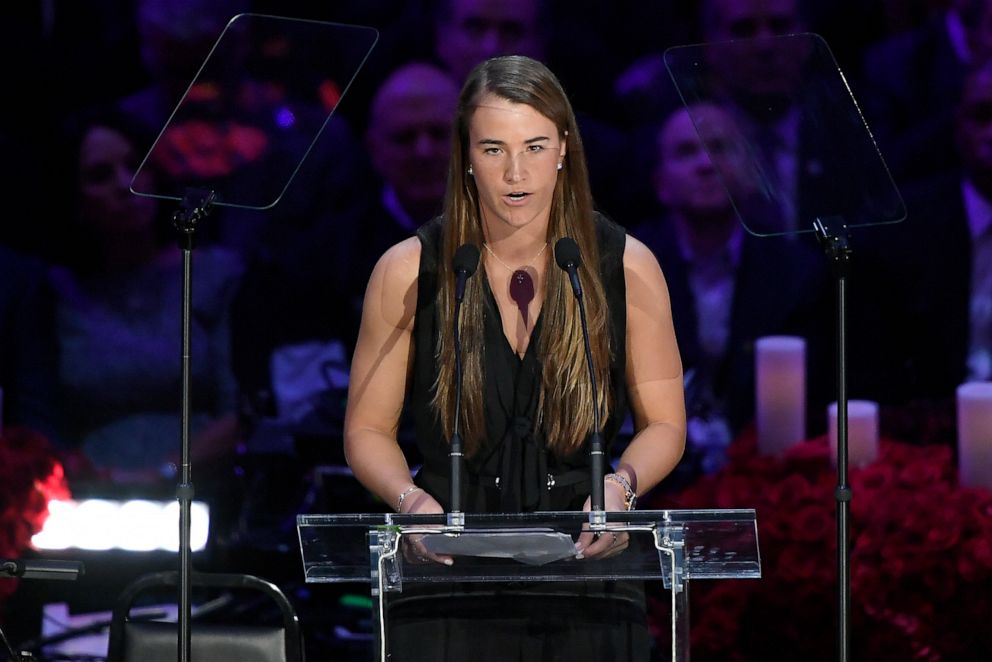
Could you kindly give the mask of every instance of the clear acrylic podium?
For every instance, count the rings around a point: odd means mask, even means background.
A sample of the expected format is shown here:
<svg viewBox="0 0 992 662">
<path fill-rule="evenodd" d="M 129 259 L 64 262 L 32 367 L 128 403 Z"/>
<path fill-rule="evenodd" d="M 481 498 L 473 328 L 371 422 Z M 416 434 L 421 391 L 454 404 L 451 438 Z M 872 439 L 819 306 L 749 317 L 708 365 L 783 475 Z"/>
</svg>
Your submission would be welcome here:
<svg viewBox="0 0 992 662">
<path fill-rule="evenodd" d="M 630 534 L 630 546 L 621 554 L 604 560 L 576 559 L 571 555 L 555 560 L 555 544 L 560 552 L 588 522 L 588 512 L 547 512 L 516 514 L 466 514 L 464 528 L 447 527 L 445 515 L 354 514 L 328 515 L 298 515 L 297 520 L 306 583 L 366 582 L 371 584 L 375 640 L 374 659 L 387 660 L 386 600 L 390 592 L 401 592 L 405 585 L 456 582 L 563 582 L 593 580 L 660 580 L 671 598 L 671 660 L 689 660 L 689 579 L 759 578 L 761 574 L 755 511 L 750 509 L 730 510 L 664 510 L 607 513 L 606 532 L 621 531 Z M 453 566 L 413 561 L 403 546 L 413 536 L 425 536 L 424 542 L 448 547 L 462 545 L 470 555 L 457 555 Z M 445 538 L 427 541 L 427 535 Z"/>
</svg>

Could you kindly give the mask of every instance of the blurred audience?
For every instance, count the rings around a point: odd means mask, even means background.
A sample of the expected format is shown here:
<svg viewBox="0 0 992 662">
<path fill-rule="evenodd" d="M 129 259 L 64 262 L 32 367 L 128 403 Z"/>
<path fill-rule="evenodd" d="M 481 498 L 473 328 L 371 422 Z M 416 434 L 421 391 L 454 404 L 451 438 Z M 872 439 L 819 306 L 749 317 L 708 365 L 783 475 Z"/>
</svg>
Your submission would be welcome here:
<svg viewBox="0 0 992 662">
<path fill-rule="evenodd" d="M 145 87 L 121 99 L 118 107 L 154 136 L 163 127 L 184 94 L 229 20 L 233 15 L 249 11 L 250 0 L 134 0 L 136 7 L 136 26 L 140 44 L 141 59 L 150 78 L 150 83 Z"/>
<path fill-rule="evenodd" d="M 931 178 L 905 190 L 908 219 L 898 227 L 863 229 L 860 243 L 865 246 L 858 259 L 863 274 L 855 291 L 853 319 L 863 340 L 855 345 L 867 368 L 853 383 L 883 402 L 904 402 L 917 399 L 951 400 L 956 386 L 967 380 L 992 380 L 992 62 L 987 61 L 965 76 L 961 101 L 955 111 L 954 143 L 962 170 Z"/>
<path fill-rule="evenodd" d="M 657 163 L 654 174 L 655 191 L 665 211 L 662 217 L 637 226 L 632 232 L 654 251 L 666 276 L 686 382 L 686 405 L 689 418 L 687 454 L 679 473 L 683 476 L 719 469 L 731 439 L 752 419 L 754 402 L 754 341 L 763 335 L 783 334 L 804 336 L 811 354 L 826 351 L 820 320 L 827 316 L 822 265 L 825 261 L 808 242 L 750 235 L 742 228 L 724 181 L 737 201 L 751 193 L 745 166 L 746 157 L 733 116 L 716 105 L 702 104 L 674 111 L 657 132 Z M 810 395 L 811 409 L 820 413 L 828 395 L 815 387 Z M 823 383 L 820 367 L 813 361 L 810 384 Z M 693 125 L 698 124 L 706 146 Z M 719 171 L 709 156 L 719 160 Z"/>
<path fill-rule="evenodd" d="M 319 380 L 314 384 L 273 383 L 273 361 L 281 362 L 293 346 L 299 350 L 301 343 L 319 343 L 312 347 L 315 356 L 336 356 L 332 350 L 320 351 L 320 344 L 340 340 L 349 356 L 359 327 L 363 291 L 376 260 L 388 247 L 406 237 L 439 212 L 445 187 L 450 140 L 450 125 L 458 91 L 447 73 L 430 64 L 412 63 L 400 67 L 387 77 L 372 99 L 365 141 L 370 164 L 351 164 L 364 171 L 369 168 L 367 192 L 352 209 L 328 219 L 292 252 L 292 261 L 256 265 L 249 271 L 235 306 L 237 324 L 235 347 L 239 379 L 249 392 L 281 393 L 330 387 Z M 290 370 L 296 380 L 310 378 Z"/>
<path fill-rule="evenodd" d="M 21 255 L 0 245 L 0 408 L 3 426 L 23 426 L 44 434 L 55 443 L 59 438 L 59 409 L 55 399 L 58 388 L 57 361 L 57 347 L 53 330 L 53 299 L 47 284 L 45 269 L 40 260 Z"/>
<path fill-rule="evenodd" d="M 546 57 L 546 40 L 542 32 L 548 30 L 548 2 L 541 0 L 437 0 L 435 4 L 435 48 L 438 58 L 450 73 L 459 88 L 475 65 L 486 59 L 500 55 L 515 54 L 542 60 Z"/>
<path fill-rule="evenodd" d="M 866 117 L 897 181 L 907 183 L 958 168 L 958 155 L 954 148 L 954 110 L 960 100 L 963 80 L 967 69 L 984 61 L 992 54 L 992 2 L 988 0 L 951 0 L 945 9 L 937 12 L 923 25 L 908 32 L 891 36 L 867 50 L 864 57 L 863 84 L 857 85 Z"/>
<path fill-rule="evenodd" d="M 182 263 L 177 245 L 164 239 L 169 228 L 155 199 L 135 196 L 128 190 L 141 155 L 138 148 L 148 137 L 127 119 L 108 114 L 85 123 L 78 133 L 75 150 L 68 154 L 74 166 L 76 213 L 65 230 L 74 237 L 59 265 L 52 268 L 51 279 L 57 298 L 56 329 L 60 353 L 59 368 L 67 443 L 75 444 L 98 474 L 121 480 L 150 480 L 169 470 L 179 457 L 179 420 Z M 193 273 L 192 332 L 192 416 L 194 456 L 202 458 L 231 454 L 240 435 L 235 410 L 237 388 L 230 370 L 228 308 L 241 272 L 238 256 L 220 249 L 203 247 L 196 252 Z M 155 175 L 144 168 L 134 186 L 155 186 L 144 179 Z"/>
</svg>

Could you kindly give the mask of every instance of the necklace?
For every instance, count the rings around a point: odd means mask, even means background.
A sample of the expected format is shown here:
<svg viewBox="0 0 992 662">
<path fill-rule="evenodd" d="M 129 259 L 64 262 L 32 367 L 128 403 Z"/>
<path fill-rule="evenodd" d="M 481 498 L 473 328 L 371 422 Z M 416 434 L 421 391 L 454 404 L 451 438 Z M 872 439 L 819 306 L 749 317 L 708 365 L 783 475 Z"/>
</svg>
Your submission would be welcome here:
<svg viewBox="0 0 992 662">
<path fill-rule="evenodd" d="M 510 297 L 517 305 L 526 318 L 527 305 L 533 300 L 535 293 L 534 283 L 530 274 L 524 269 L 514 269 L 499 258 L 485 241 L 483 245 L 487 251 L 494 259 L 511 273 L 509 288 Z M 546 250 L 549 243 L 545 242 L 540 251 L 529 262 L 535 262 Z"/>
<path fill-rule="evenodd" d="M 523 269 L 514 269 L 498 257 L 488 244 L 484 242 L 483 245 L 490 255 L 500 264 L 509 271 L 513 273 L 514 275 L 518 273 L 523 273 L 527 275 Z M 548 245 L 546 241 L 540 250 L 529 262 L 535 262 L 545 251 Z"/>
</svg>

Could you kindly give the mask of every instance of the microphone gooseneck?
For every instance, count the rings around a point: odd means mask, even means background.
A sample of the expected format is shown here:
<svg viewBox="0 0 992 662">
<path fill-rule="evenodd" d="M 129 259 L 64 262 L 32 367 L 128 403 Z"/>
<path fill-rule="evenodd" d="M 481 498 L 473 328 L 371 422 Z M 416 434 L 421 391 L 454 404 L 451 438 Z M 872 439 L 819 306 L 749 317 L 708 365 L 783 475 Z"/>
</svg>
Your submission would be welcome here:
<svg viewBox="0 0 992 662">
<path fill-rule="evenodd" d="M 593 409 L 593 431 L 590 438 L 590 472 L 591 476 L 590 513 L 590 523 L 599 526 L 605 525 L 604 500 L 604 471 L 605 449 L 601 433 L 600 416 L 598 405 L 598 394 L 583 294 L 578 272 L 581 261 L 579 248 L 575 241 L 568 237 L 563 237 L 556 242 L 554 251 L 556 264 L 568 274 L 572 289 L 578 304 L 586 358 L 590 381 Z"/>
<path fill-rule="evenodd" d="M 472 244 L 463 244 L 456 251 L 452 261 L 452 266 L 455 276 L 455 310 L 453 318 L 453 339 L 455 359 L 455 398 L 454 417 L 449 448 L 450 471 L 450 505 L 448 519 L 448 524 L 452 526 L 464 526 L 464 515 L 462 511 L 461 496 L 462 472 L 464 461 L 463 445 L 460 433 L 460 418 L 462 379 L 461 345 L 459 322 L 461 305 L 463 301 L 467 281 L 476 271 L 480 255 L 478 248 Z"/>
</svg>

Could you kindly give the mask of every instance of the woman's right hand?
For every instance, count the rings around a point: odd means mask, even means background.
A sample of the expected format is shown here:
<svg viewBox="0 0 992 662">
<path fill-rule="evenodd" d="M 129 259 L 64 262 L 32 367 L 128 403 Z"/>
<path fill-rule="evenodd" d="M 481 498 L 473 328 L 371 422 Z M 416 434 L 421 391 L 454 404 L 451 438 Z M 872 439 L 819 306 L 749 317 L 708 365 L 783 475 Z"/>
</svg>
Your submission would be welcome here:
<svg viewBox="0 0 992 662">
<path fill-rule="evenodd" d="M 432 562 L 448 565 L 453 565 L 454 561 L 450 555 L 441 555 L 430 553 L 423 542 L 425 536 L 434 534 L 410 534 L 402 537 L 403 556 L 407 562 L 422 564 Z M 400 512 L 404 514 L 443 514 L 444 510 L 441 506 L 432 496 L 422 489 L 418 490 L 409 494 L 403 501 Z M 423 528 L 432 528 L 437 525 L 432 525 Z"/>
</svg>

